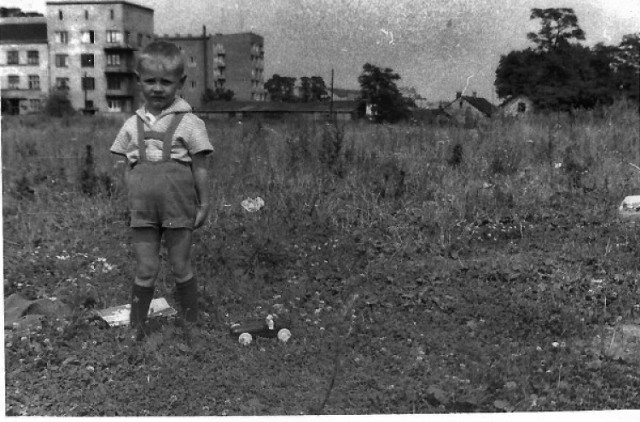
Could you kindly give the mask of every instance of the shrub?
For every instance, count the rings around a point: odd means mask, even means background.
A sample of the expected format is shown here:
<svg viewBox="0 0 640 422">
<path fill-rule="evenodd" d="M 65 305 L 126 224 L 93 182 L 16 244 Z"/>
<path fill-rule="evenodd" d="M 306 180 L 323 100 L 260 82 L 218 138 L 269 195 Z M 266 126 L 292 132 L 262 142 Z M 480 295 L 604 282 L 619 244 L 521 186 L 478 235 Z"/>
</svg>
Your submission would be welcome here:
<svg viewBox="0 0 640 422">
<path fill-rule="evenodd" d="M 75 114 L 75 110 L 73 108 L 66 92 L 61 90 L 56 90 L 48 97 L 46 102 L 43 111 L 46 115 L 56 117 L 60 117 L 69 116 Z"/>
</svg>

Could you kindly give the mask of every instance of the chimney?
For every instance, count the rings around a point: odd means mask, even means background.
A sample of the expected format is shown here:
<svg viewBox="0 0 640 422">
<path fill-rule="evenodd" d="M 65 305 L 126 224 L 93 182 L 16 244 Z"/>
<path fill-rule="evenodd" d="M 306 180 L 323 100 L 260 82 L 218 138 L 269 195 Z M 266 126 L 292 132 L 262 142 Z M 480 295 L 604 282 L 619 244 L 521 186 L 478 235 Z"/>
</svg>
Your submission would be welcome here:
<svg viewBox="0 0 640 422">
<path fill-rule="evenodd" d="M 462 92 L 461 91 L 457 91 L 456 94 L 456 99 L 457 99 L 461 98 L 462 94 Z"/>
<path fill-rule="evenodd" d="M 474 98 L 477 97 L 477 92 L 475 91 L 473 91 L 472 95 Z"/>
</svg>

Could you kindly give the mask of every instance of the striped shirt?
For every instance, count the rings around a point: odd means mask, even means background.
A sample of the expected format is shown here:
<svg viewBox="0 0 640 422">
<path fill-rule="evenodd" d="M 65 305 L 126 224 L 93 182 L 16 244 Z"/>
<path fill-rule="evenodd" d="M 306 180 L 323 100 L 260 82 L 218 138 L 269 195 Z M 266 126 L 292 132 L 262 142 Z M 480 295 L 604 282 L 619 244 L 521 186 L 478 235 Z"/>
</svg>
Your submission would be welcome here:
<svg viewBox="0 0 640 422">
<path fill-rule="evenodd" d="M 188 163 L 192 161 L 191 156 L 201 152 L 207 154 L 213 151 L 204 122 L 192 113 L 192 108 L 187 102 L 177 97 L 173 104 L 156 117 L 148 115 L 144 107 L 137 110 L 135 115 L 127 119 L 117 135 L 110 151 L 115 154 L 126 156 L 130 164 L 137 162 L 140 156 L 138 144 L 137 119 L 143 118 L 145 132 L 150 131 L 163 133 L 170 125 L 175 113 L 182 112 L 186 113 L 176 130 L 172 141 L 171 152 L 171 159 Z M 162 161 L 163 139 L 147 139 L 144 141 L 146 148 L 145 153 L 148 161 Z"/>
</svg>

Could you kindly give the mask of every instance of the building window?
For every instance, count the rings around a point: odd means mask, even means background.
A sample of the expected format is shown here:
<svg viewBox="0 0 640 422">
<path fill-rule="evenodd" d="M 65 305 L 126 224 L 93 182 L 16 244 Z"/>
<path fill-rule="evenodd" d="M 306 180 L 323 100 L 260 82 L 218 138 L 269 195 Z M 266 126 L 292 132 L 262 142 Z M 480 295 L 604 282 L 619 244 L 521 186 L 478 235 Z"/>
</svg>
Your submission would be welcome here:
<svg viewBox="0 0 640 422">
<path fill-rule="evenodd" d="M 68 44 L 68 35 L 67 31 L 56 31 L 55 34 L 55 42 L 62 44 Z"/>
<path fill-rule="evenodd" d="M 108 111 L 111 112 L 121 112 L 122 110 L 122 101 L 118 99 L 108 99 L 107 102 Z"/>
<path fill-rule="evenodd" d="M 108 43 L 118 43 L 122 42 L 122 35 L 120 31 L 111 30 L 107 30 L 106 35 L 107 40 L 105 41 Z"/>
<path fill-rule="evenodd" d="M 30 90 L 40 90 L 40 80 L 39 75 L 28 75 L 28 85 Z"/>
<path fill-rule="evenodd" d="M 191 88 L 194 89 L 196 88 L 196 81 L 191 81 Z"/>
<path fill-rule="evenodd" d="M 94 54 L 81 54 L 81 66 L 84 67 L 94 67 Z"/>
<path fill-rule="evenodd" d="M 108 54 L 106 58 L 107 60 L 107 66 L 120 66 L 121 64 L 121 58 L 119 54 Z"/>
<path fill-rule="evenodd" d="M 39 53 L 36 49 L 35 51 L 32 50 L 27 52 L 27 63 L 30 65 L 39 65 Z"/>
<path fill-rule="evenodd" d="M 107 89 L 110 90 L 120 90 L 121 88 L 121 79 L 116 77 L 112 77 L 107 79 Z"/>
<path fill-rule="evenodd" d="M 522 102 L 519 102 L 518 105 L 518 111 L 519 113 L 523 113 L 526 112 L 526 103 Z"/>
<path fill-rule="evenodd" d="M 37 112 L 37 111 L 41 111 L 42 107 L 42 104 L 40 99 L 29 99 L 29 106 L 31 110 Z"/>
<path fill-rule="evenodd" d="M 19 64 L 19 52 L 16 50 L 9 50 L 11 51 L 7 51 L 7 64 L 10 65 L 15 65 Z"/>
<path fill-rule="evenodd" d="M 85 10 L 84 12 L 85 16 L 85 20 L 88 20 L 89 18 L 89 14 L 88 10 Z"/>
<path fill-rule="evenodd" d="M 130 31 L 125 31 L 124 41 L 126 45 L 130 44 Z"/>
<path fill-rule="evenodd" d="M 65 77 L 58 77 L 57 79 L 56 77 L 55 86 L 56 88 L 61 90 L 65 90 L 69 89 L 69 78 Z"/>
<path fill-rule="evenodd" d="M 56 67 L 67 67 L 68 65 L 68 55 L 64 54 L 56 54 L 55 57 L 55 63 Z"/>
<path fill-rule="evenodd" d="M 139 47 L 142 47 L 143 41 L 143 34 L 139 33 L 137 36 L 137 43 Z"/>
<path fill-rule="evenodd" d="M 85 110 L 93 110 L 94 108 L 94 104 L 93 100 L 86 100 L 85 103 Z"/>
<path fill-rule="evenodd" d="M 82 77 L 82 90 L 88 91 L 96 89 L 95 88 L 95 78 L 91 77 Z"/>
<path fill-rule="evenodd" d="M 58 13 L 59 20 L 63 20 L 63 14 L 62 10 L 59 10 Z"/>
<path fill-rule="evenodd" d="M 11 89 L 19 89 L 20 79 L 19 75 L 9 75 L 8 78 L 8 88 Z"/>
<path fill-rule="evenodd" d="M 89 30 L 85 31 L 81 31 L 81 42 L 85 44 L 94 44 L 95 42 L 95 32 L 92 30 Z"/>
<path fill-rule="evenodd" d="M 112 9 L 110 9 L 110 19 L 113 20 L 114 18 L 114 10 Z"/>
</svg>

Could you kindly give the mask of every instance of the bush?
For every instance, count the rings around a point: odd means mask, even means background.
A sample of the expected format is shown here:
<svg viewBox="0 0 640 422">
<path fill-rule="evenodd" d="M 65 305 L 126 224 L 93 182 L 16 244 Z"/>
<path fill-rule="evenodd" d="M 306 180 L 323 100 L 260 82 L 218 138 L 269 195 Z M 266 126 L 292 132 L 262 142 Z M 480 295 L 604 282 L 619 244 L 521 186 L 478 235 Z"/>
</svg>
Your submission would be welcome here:
<svg viewBox="0 0 640 422">
<path fill-rule="evenodd" d="M 74 110 L 68 97 L 67 92 L 60 90 L 56 90 L 48 97 L 43 111 L 46 115 L 56 117 L 62 117 L 71 115 L 75 114 L 75 110 Z"/>
</svg>

